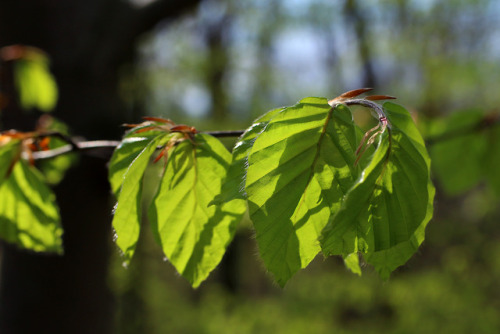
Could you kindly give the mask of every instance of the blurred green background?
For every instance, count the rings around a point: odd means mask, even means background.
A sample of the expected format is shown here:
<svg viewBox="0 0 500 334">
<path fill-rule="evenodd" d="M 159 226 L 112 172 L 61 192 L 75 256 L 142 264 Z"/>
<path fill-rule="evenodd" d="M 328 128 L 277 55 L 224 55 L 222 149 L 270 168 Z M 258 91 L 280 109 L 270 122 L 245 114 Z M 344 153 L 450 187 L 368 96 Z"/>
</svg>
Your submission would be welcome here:
<svg viewBox="0 0 500 334">
<path fill-rule="evenodd" d="M 345 91 L 362 87 L 375 87 L 374 93 L 392 95 L 411 112 L 424 134 L 432 134 L 439 118 L 471 109 L 484 115 L 497 111 L 500 101 L 500 2 L 493 0 L 416 0 L 338 1 L 316 0 L 201 0 L 184 15 L 172 16 L 147 29 L 133 46 L 133 54 L 111 69 L 122 107 L 102 114 L 91 105 L 97 88 L 104 95 L 109 87 L 95 79 L 88 90 L 64 88 L 69 78 L 61 75 L 65 63 L 55 57 L 55 73 L 61 88 L 61 100 L 56 115 L 65 120 L 72 105 L 65 96 L 80 94 L 86 97 L 77 107 L 90 112 L 68 122 L 75 133 L 91 137 L 112 123 L 116 127 L 105 134 L 115 139 L 119 134 L 116 125 L 125 122 L 138 122 L 142 115 L 162 116 L 197 127 L 198 131 L 246 128 L 258 116 L 275 107 L 292 104 L 306 96 L 334 97 Z M 193 290 L 166 260 L 149 232 L 142 234 L 137 252 L 129 268 L 123 269 L 119 253 L 108 237 L 105 242 L 112 255 L 100 268 L 110 297 L 111 333 L 386 333 L 500 333 L 500 203 L 498 195 L 486 183 L 476 183 L 452 194 L 444 191 L 438 179 L 435 216 L 426 230 L 426 239 L 416 256 L 384 282 L 367 266 L 362 277 L 350 274 L 340 259 L 319 257 L 307 269 L 300 272 L 281 290 L 260 263 L 250 221 L 245 218 L 220 266 L 200 288 Z M 152 5 L 155 0 L 129 0 L 129 5 L 137 12 Z M 473 145 L 464 149 L 460 160 L 476 159 Z M 113 198 L 108 198 L 103 219 L 109 220 Z M 224 139 L 229 151 L 236 140 Z M 147 204 L 152 194 L 145 190 L 144 200 Z M 103 8 L 93 9 L 93 14 L 106 13 Z M 122 36 L 118 27 L 113 36 Z M 146 187 L 156 187 L 150 180 Z M 461 163 L 454 166 L 460 173 Z M 52 55 L 50 45 L 45 49 Z"/>
<path fill-rule="evenodd" d="M 125 75 L 121 86 L 130 103 L 145 101 L 147 112 L 194 124 L 201 130 L 246 127 L 255 117 L 274 107 L 291 104 L 306 96 L 334 97 L 344 91 L 361 87 L 376 87 L 376 93 L 393 95 L 410 110 L 425 132 L 427 122 L 452 113 L 472 109 L 486 113 L 497 109 L 500 101 L 500 4 L 496 1 L 311 1 L 204 1 L 194 14 L 164 28 L 160 27 L 139 45 L 139 65 Z M 455 196 L 445 196 L 437 183 L 436 213 L 427 230 L 427 237 L 419 253 L 385 283 L 368 267 L 361 278 L 348 272 L 340 260 L 319 258 L 307 269 L 300 273 L 282 290 L 275 285 L 259 261 L 249 222 L 244 222 L 224 261 L 208 281 L 195 291 L 164 262 L 150 235 L 143 235 L 139 252 L 127 272 L 120 268 L 120 259 L 115 257 L 111 280 L 119 301 L 118 328 L 124 333 L 500 333 L 500 235 L 498 198 L 483 184 Z M 463 152 L 463 160 L 475 155 L 471 152 Z"/>
</svg>

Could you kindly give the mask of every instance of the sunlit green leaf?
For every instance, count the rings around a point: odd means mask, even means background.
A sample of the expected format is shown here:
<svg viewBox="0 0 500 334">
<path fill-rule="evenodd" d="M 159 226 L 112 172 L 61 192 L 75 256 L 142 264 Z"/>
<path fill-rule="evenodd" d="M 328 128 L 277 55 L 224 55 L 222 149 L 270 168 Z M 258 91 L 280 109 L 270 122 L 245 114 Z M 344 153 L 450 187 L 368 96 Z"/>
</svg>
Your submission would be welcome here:
<svg viewBox="0 0 500 334">
<path fill-rule="evenodd" d="M 236 200 L 220 205 L 209 205 L 220 191 L 229 166 L 231 155 L 217 139 L 208 135 L 196 134 L 193 145 L 192 141 L 186 140 L 177 145 L 169 154 L 169 159 L 157 194 L 150 208 L 149 217 L 165 254 L 180 274 L 184 277 L 196 288 L 219 263 L 228 245 L 233 237 L 236 225 L 246 209 L 243 200 Z"/>
<path fill-rule="evenodd" d="M 112 224 L 115 231 L 116 243 L 123 252 L 125 264 L 129 263 L 134 253 L 139 238 L 141 217 L 142 216 L 141 205 L 143 177 L 151 157 L 162 140 L 165 136 L 158 136 L 149 141 L 142 140 L 129 142 L 125 139 L 126 144 L 121 145 L 115 152 L 115 159 L 110 167 L 115 172 L 109 175 L 114 189 L 118 182 L 116 179 L 118 174 L 121 174 L 123 179 L 119 193 Z M 137 143 L 142 144 L 142 149 L 136 155 L 137 147 Z M 128 168 L 124 171 L 124 163 L 129 163 Z M 123 156 L 128 153 L 128 158 Z M 132 161 L 129 160 L 133 157 Z"/>
<path fill-rule="evenodd" d="M 221 194 L 216 196 L 213 204 L 220 204 L 235 199 L 246 199 L 245 189 L 244 191 L 246 170 L 248 163 L 248 157 L 254 142 L 256 138 L 262 131 L 273 117 L 284 108 L 278 108 L 268 112 L 255 120 L 250 128 L 246 130 L 242 136 L 239 139 L 233 149 L 232 157 L 232 161 L 222 187 Z"/>
<path fill-rule="evenodd" d="M 282 286 L 298 270 L 307 266 L 320 250 L 318 239 L 321 231 L 329 219 L 331 214 L 337 210 L 344 195 L 354 182 L 357 172 L 354 166 L 357 143 L 356 129 L 349 109 L 341 104 L 332 109 L 324 98 L 306 98 L 296 105 L 285 109 L 273 117 L 262 133 L 257 137 L 248 159 L 249 165 L 246 178 L 246 186 L 250 216 L 254 224 L 260 254 L 268 270 L 273 273 L 278 283 Z"/>
<path fill-rule="evenodd" d="M 359 262 L 359 256 L 357 252 L 347 255 L 344 259 L 344 263 L 347 268 L 353 273 L 359 275 L 357 276 L 361 276 L 362 273 L 361 268 Z"/>
<path fill-rule="evenodd" d="M 21 106 L 25 109 L 37 108 L 43 111 L 51 111 L 55 106 L 57 102 L 58 94 L 57 84 L 48 67 L 48 60 L 44 57 L 31 57 L 33 58 L 17 60 L 15 63 L 14 73 L 16 86 L 19 94 Z"/>
<path fill-rule="evenodd" d="M 55 203 L 55 197 L 51 190 L 44 184 L 42 175 L 35 169 L 28 165 L 21 159 L 14 167 L 10 176 L 0 187 L 0 235 L 3 239 L 20 247 L 36 251 L 63 253 L 61 239 L 62 231 L 58 209 Z"/>
<path fill-rule="evenodd" d="M 9 176 L 10 169 L 12 168 L 13 164 L 20 154 L 21 144 L 20 140 L 9 140 L 8 142 L 0 146 L 0 184 L 2 184 Z"/>
<path fill-rule="evenodd" d="M 409 114 L 403 107 L 390 103 L 385 103 L 384 108 L 391 126 L 379 138 L 378 146 L 370 162 L 346 197 L 341 207 L 323 231 L 322 248 L 325 254 L 347 255 L 359 251 L 363 253 L 366 260 L 375 267 L 382 277 L 388 277 L 393 270 L 404 263 L 412 256 L 423 240 L 425 227 L 432 216 L 433 208 L 434 188 L 430 180 L 430 161 L 422 139 Z"/>
<path fill-rule="evenodd" d="M 109 164 L 108 178 L 110 182 L 112 190 L 116 197 L 118 197 L 125 175 L 130 166 L 147 145 L 152 141 L 154 137 L 125 137 L 120 144 L 114 151 Z"/>
</svg>

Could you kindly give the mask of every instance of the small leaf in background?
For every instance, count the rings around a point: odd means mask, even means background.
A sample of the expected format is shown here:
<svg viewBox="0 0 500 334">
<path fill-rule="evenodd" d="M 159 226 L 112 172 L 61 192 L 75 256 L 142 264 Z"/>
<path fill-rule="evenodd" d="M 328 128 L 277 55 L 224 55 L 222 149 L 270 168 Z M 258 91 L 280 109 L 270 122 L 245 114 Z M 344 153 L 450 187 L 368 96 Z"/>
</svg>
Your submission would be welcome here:
<svg viewBox="0 0 500 334">
<path fill-rule="evenodd" d="M 382 277 L 387 278 L 392 271 L 405 263 L 412 256 L 424 239 L 424 230 L 432 216 L 433 208 L 434 188 L 430 180 L 430 161 L 424 143 L 409 114 L 403 107 L 390 103 L 385 103 L 384 108 L 391 128 L 380 135 L 378 146 L 372 159 L 346 197 L 340 209 L 324 229 L 321 241 L 323 252 L 327 255 L 347 255 L 359 251 L 364 254 L 366 261 L 374 266 Z"/>
<path fill-rule="evenodd" d="M 58 96 L 58 89 L 55 79 L 49 69 L 49 62 L 47 56 L 42 52 L 35 48 L 25 48 L 26 51 L 23 57 L 15 61 L 14 68 L 14 76 L 16 87 L 18 91 L 21 107 L 26 110 L 34 108 L 47 112 L 53 110 L 57 102 Z"/>
<path fill-rule="evenodd" d="M 362 272 L 361 269 L 359 262 L 359 256 L 357 252 L 347 255 L 344 259 L 344 263 L 347 268 L 353 273 L 359 276 L 361 276 Z"/>
<path fill-rule="evenodd" d="M 113 189 L 118 196 L 118 202 L 115 208 L 112 224 L 115 231 L 116 243 L 124 254 L 124 263 L 128 264 L 132 258 L 139 238 L 142 214 L 141 207 L 143 176 L 152 156 L 165 136 L 160 135 L 148 141 L 144 140 L 136 141 L 132 141 L 129 145 L 125 144 L 120 145 L 115 151 L 114 158 L 111 163 L 110 170 L 110 178 Z M 141 147 L 140 152 L 135 154 L 139 147 Z M 124 167 L 126 163 L 130 163 L 127 168 Z M 116 189 L 120 182 L 120 189 Z"/>
<path fill-rule="evenodd" d="M 55 203 L 55 197 L 51 190 L 44 184 L 43 177 L 39 171 L 27 165 L 24 160 L 19 160 L 15 165 L 9 178 L 0 185 L 0 235 L 3 239 L 20 247 L 39 252 L 54 252 L 59 253 L 63 252 L 61 239 L 62 231 L 58 209 Z"/>
<path fill-rule="evenodd" d="M 180 143 L 171 151 L 163 177 L 158 191 L 149 210 L 149 216 L 156 238 L 160 241 L 164 253 L 180 274 L 184 277 L 196 288 L 219 263 L 234 235 L 236 226 L 246 209 L 244 201 L 236 200 L 219 205 L 209 205 L 220 191 L 229 166 L 231 155 L 218 139 L 204 134 L 196 134 L 193 142 L 186 140 Z"/>
<path fill-rule="evenodd" d="M 254 224 L 260 254 L 268 270 L 272 273 L 281 287 L 298 270 L 307 266 L 320 250 L 318 239 L 321 231 L 339 205 L 342 198 L 354 182 L 357 171 L 355 166 L 355 153 L 359 138 L 349 109 L 341 104 L 332 108 L 324 98 L 305 98 L 296 105 L 284 109 L 272 118 L 269 123 L 255 141 L 248 159 L 248 169 L 246 177 L 246 186 L 250 216 Z"/>
<path fill-rule="evenodd" d="M 486 138 L 483 132 L 479 131 L 475 131 L 484 116 L 482 112 L 476 111 L 461 112 L 454 113 L 442 123 L 441 129 L 436 129 L 437 125 L 431 138 L 441 138 L 433 143 L 429 150 L 433 161 L 432 168 L 435 174 L 437 181 L 442 187 L 445 193 L 450 196 L 459 195 L 465 192 L 478 184 L 483 177 L 483 167 L 484 157 L 489 149 Z"/>
<path fill-rule="evenodd" d="M 67 170 L 78 163 L 79 156 L 74 153 L 69 153 L 54 157 L 50 159 L 45 159 L 37 162 L 37 166 L 45 177 L 46 182 L 51 185 L 58 184 L 64 177 Z M 67 125 L 61 121 L 49 115 L 45 114 L 38 120 L 37 131 L 42 132 L 49 131 L 55 131 L 65 135 L 69 135 L 69 130 Z M 69 144 L 65 141 L 56 137 L 51 137 L 48 145 L 48 149 L 55 149 Z"/>
</svg>

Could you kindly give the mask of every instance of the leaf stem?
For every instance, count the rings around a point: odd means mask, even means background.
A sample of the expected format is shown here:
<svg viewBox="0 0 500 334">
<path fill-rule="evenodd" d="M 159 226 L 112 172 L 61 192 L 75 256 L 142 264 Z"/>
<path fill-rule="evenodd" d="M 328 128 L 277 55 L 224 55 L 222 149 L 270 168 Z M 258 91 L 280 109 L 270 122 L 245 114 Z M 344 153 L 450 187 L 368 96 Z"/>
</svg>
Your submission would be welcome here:
<svg viewBox="0 0 500 334">
<path fill-rule="evenodd" d="M 387 119 L 382 107 L 377 103 L 364 99 L 352 99 L 344 101 L 342 103 L 348 106 L 353 105 L 358 105 L 366 107 L 372 109 L 377 113 L 379 121 L 382 123 L 387 122 Z"/>
</svg>

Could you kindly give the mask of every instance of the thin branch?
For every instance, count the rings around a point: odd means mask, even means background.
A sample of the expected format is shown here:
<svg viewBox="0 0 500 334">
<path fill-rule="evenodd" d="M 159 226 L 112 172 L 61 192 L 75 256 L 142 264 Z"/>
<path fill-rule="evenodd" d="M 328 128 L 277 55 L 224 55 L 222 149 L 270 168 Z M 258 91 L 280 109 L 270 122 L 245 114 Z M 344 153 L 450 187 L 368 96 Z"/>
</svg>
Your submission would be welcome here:
<svg viewBox="0 0 500 334">
<path fill-rule="evenodd" d="M 64 140 L 70 144 L 50 150 L 44 151 L 33 152 L 33 159 L 38 160 L 53 158 L 68 153 L 78 151 L 87 154 L 96 150 L 107 150 L 110 152 L 106 154 L 99 154 L 98 156 L 109 158 L 111 151 L 117 147 L 122 141 L 105 140 L 85 141 L 75 142 L 70 138 L 58 132 L 46 132 L 48 133 L 41 134 L 40 137 L 56 137 Z M 202 132 L 219 138 L 228 137 L 240 137 L 244 132 L 244 130 L 231 130 L 229 131 L 214 131 Z"/>
<path fill-rule="evenodd" d="M 359 105 L 372 109 L 377 113 L 379 120 L 387 118 L 384 112 L 382 107 L 378 104 L 369 100 L 363 99 L 351 99 L 339 103 L 341 103 L 347 105 Z"/>
<path fill-rule="evenodd" d="M 39 135 L 41 137 L 57 137 L 67 142 L 68 144 L 52 150 L 33 152 L 33 158 L 37 160 L 53 158 L 68 153 L 78 151 L 87 154 L 95 155 L 104 158 L 109 158 L 111 151 L 117 147 L 122 142 L 113 140 L 75 141 L 69 137 L 57 132 L 47 132 Z M 473 133 L 478 132 L 491 127 L 500 125 L 500 115 L 492 114 L 485 117 L 478 123 L 459 129 L 425 139 L 427 146 L 431 146 L 440 142 L 450 140 Z M 374 110 L 379 117 L 379 121 L 383 121 L 385 115 L 382 108 L 374 102 L 362 99 L 354 99 L 346 101 L 339 102 L 348 105 L 360 105 Z M 201 132 L 219 138 L 240 137 L 244 132 L 244 130 L 230 130 L 228 131 L 211 131 Z M 96 154 L 96 151 L 101 151 L 101 154 Z"/>
<path fill-rule="evenodd" d="M 34 152 L 32 154 L 34 159 L 37 160 L 53 158 L 67 153 L 78 151 L 85 152 L 92 151 L 98 149 L 113 149 L 117 147 L 120 143 L 120 141 L 102 140 L 96 140 L 94 141 L 87 141 L 77 142 L 73 144 L 75 145 L 70 144 L 59 147 L 51 150 Z"/>
<path fill-rule="evenodd" d="M 227 137 L 239 137 L 243 134 L 245 130 L 231 130 L 229 131 L 214 131 L 204 132 L 202 133 L 208 134 L 212 136 L 220 138 Z"/>
</svg>

